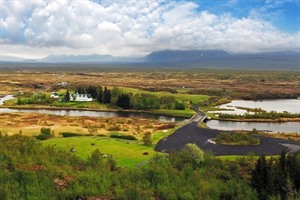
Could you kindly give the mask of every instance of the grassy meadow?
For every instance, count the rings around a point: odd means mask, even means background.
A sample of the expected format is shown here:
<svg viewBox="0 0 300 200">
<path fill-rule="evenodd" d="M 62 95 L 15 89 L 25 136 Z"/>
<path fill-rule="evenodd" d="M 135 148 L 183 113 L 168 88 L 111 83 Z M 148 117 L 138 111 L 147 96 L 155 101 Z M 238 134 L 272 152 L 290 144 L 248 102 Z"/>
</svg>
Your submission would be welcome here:
<svg viewBox="0 0 300 200">
<path fill-rule="evenodd" d="M 76 152 L 71 153 L 85 160 L 87 160 L 94 150 L 99 149 L 101 153 L 111 155 L 116 162 L 117 166 L 126 167 L 134 167 L 152 158 L 157 152 L 154 152 L 154 146 L 144 146 L 142 141 L 135 141 L 105 137 L 93 136 L 84 136 L 80 137 L 58 138 L 54 138 L 47 140 L 43 141 L 43 145 L 53 146 L 66 152 L 70 152 L 70 148 L 75 148 Z M 149 155 L 143 155 L 146 151 Z"/>
</svg>

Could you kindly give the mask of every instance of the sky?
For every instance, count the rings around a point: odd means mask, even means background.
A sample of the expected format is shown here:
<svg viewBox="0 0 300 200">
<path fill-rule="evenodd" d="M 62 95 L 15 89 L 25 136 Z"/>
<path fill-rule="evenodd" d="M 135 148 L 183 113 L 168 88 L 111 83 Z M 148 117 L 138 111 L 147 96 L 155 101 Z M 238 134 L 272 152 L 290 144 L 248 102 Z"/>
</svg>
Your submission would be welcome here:
<svg viewBox="0 0 300 200">
<path fill-rule="evenodd" d="M 294 0 L 67 0 L 0 0 L 0 55 L 4 55 L 31 58 L 40 58 L 55 54 L 78 55 L 86 55 L 95 54 L 110 55 L 122 57 L 131 56 L 143 56 L 155 51 L 170 49 L 175 50 L 203 50 L 220 49 L 234 53 L 280 51 L 300 51 L 300 0 Z"/>
</svg>

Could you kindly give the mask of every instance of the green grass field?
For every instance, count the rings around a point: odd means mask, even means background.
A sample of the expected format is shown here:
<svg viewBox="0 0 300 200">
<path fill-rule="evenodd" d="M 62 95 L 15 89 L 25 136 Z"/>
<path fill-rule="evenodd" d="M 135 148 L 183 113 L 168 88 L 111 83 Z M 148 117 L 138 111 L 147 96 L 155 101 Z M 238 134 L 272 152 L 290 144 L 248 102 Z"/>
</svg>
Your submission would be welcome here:
<svg viewBox="0 0 300 200">
<path fill-rule="evenodd" d="M 158 97 L 165 96 L 171 96 L 175 97 L 176 100 L 183 101 L 190 101 L 192 104 L 196 104 L 204 101 L 208 99 L 210 97 L 206 95 L 195 95 L 184 93 L 179 93 L 175 94 L 168 92 L 161 91 L 157 92 L 152 92 L 144 90 L 132 88 L 120 87 L 120 89 L 126 93 L 132 93 L 134 94 L 141 93 L 154 95 Z M 181 90 L 180 92 L 182 92 Z"/>
<path fill-rule="evenodd" d="M 135 141 L 119 139 L 105 137 L 91 136 L 84 136 L 80 137 L 58 138 L 55 138 L 43 141 L 43 145 L 54 146 L 59 149 L 69 152 L 72 147 L 76 149 L 75 155 L 83 159 L 88 159 L 94 150 L 99 149 L 101 153 L 106 154 L 112 155 L 114 159 L 117 163 L 117 166 L 126 167 L 134 167 L 138 164 L 148 160 L 152 158 L 156 153 L 154 150 L 154 146 L 145 146 L 139 141 Z M 143 155 L 144 152 L 148 152 L 150 155 Z"/>
</svg>

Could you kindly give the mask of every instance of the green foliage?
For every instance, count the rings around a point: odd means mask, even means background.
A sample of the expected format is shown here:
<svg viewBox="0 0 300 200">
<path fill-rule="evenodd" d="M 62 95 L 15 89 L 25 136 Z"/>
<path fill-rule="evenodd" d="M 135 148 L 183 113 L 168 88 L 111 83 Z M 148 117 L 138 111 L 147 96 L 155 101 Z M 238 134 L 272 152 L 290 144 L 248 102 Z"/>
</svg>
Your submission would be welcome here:
<svg viewBox="0 0 300 200">
<path fill-rule="evenodd" d="M 51 130 L 52 129 L 43 127 L 40 129 L 40 133 L 37 137 L 36 135 L 36 139 L 41 140 L 46 140 L 53 137 L 52 133 L 51 135 Z"/>
<path fill-rule="evenodd" d="M 300 118 L 300 114 L 299 113 L 295 113 L 283 112 L 282 113 L 274 111 L 266 112 L 262 112 L 258 109 L 259 110 L 252 110 L 257 112 L 252 114 L 246 113 L 243 115 L 230 114 L 222 113 L 219 114 L 219 118 L 228 119 L 272 119 L 289 118 Z"/>
<path fill-rule="evenodd" d="M 61 132 L 60 135 L 62 135 L 64 137 L 73 137 L 84 136 L 82 134 L 70 132 Z"/>
<path fill-rule="evenodd" d="M 17 105 L 34 104 L 39 104 L 43 105 L 44 104 L 48 104 L 54 101 L 52 98 L 49 97 L 51 96 L 44 93 L 27 93 L 23 95 L 21 96 L 23 97 L 18 97 L 16 103 Z"/>
<path fill-rule="evenodd" d="M 68 90 L 67 90 L 63 100 L 67 102 L 70 101 L 70 94 Z"/>
<path fill-rule="evenodd" d="M 300 160 L 299 153 L 295 154 L 289 154 L 287 157 L 285 152 L 282 152 L 279 158 L 272 158 L 267 162 L 264 156 L 261 156 L 257 161 L 254 169 L 252 172 L 251 184 L 253 188 L 258 192 L 259 199 L 287 199 L 290 195 L 290 199 L 295 193 L 299 192 L 299 178 L 300 170 L 299 166 Z"/>
<path fill-rule="evenodd" d="M 216 142 L 221 144 L 236 145 L 258 145 L 260 142 L 259 138 L 246 133 L 231 133 L 223 132 L 219 134 L 218 134 L 216 138 L 215 139 Z"/>
<path fill-rule="evenodd" d="M 111 138 L 115 138 L 129 140 L 137 140 L 137 138 L 131 135 L 127 135 L 117 134 L 111 134 L 110 136 Z"/>
<path fill-rule="evenodd" d="M 103 103 L 107 104 L 111 103 L 111 94 L 110 90 L 107 89 L 107 87 L 105 87 L 103 93 Z"/>
<path fill-rule="evenodd" d="M 204 154 L 202 150 L 195 144 L 189 144 L 191 143 L 187 144 L 179 151 L 178 152 L 174 152 L 170 155 L 171 161 L 174 167 L 178 168 L 176 169 L 181 169 L 185 167 L 185 165 L 189 165 L 193 167 L 194 168 L 198 167 L 204 160 Z"/>
<path fill-rule="evenodd" d="M 117 106 L 122 108 L 125 109 L 130 109 L 131 107 L 131 100 L 129 95 L 127 94 L 122 94 L 118 96 L 116 103 Z"/>
<path fill-rule="evenodd" d="M 40 133 L 46 135 L 50 136 L 51 134 L 51 130 L 52 129 L 43 127 L 40 129 Z"/>
<path fill-rule="evenodd" d="M 91 154 L 90 158 L 85 161 L 79 159 L 68 153 L 63 153 L 55 148 L 43 147 L 33 138 L 18 136 L 2 136 L 0 139 L 0 193 L 2 199 L 92 199 L 100 197 L 115 199 L 245 199 L 249 199 L 253 200 L 257 199 L 256 193 L 248 185 L 244 175 L 239 172 L 239 166 L 230 162 L 226 162 L 210 157 L 204 157 L 202 151 L 194 145 L 190 144 L 177 153 L 180 158 L 189 158 L 184 165 L 179 169 L 173 165 L 173 158 L 160 155 L 153 158 L 146 166 L 130 169 L 121 169 L 116 167 L 112 157 L 104 158 L 99 149 L 94 150 Z"/>
<path fill-rule="evenodd" d="M 185 104 L 181 102 L 175 101 L 175 109 L 178 110 L 185 110 Z"/>
</svg>

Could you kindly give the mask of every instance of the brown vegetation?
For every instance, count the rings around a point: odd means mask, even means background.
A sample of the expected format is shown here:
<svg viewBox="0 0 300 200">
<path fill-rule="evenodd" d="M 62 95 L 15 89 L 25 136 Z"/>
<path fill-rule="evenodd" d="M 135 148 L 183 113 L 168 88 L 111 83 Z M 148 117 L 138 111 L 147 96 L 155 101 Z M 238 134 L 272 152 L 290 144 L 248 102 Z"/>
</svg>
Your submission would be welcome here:
<svg viewBox="0 0 300 200">
<path fill-rule="evenodd" d="M 4 72 L 0 74 L 0 85 L 2 94 L 14 94 L 18 92 L 32 92 L 38 90 L 51 91 L 59 88 L 58 83 L 64 81 L 70 83 L 67 87 L 71 87 L 77 85 L 92 85 L 121 86 L 154 90 L 170 90 L 174 91 L 183 87 L 188 88 L 194 93 L 213 94 L 219 94 L 232 96 L 247 99 L 278 98 L 286 98 L 297 97 L 300 93 L 300 72 L 296 71 L 291 72 L 287 71 L 269 71 L 265 72 L 261 71 L 241 71 L 219 70 L 179 70 L 171 69 L 165 70 L 145 69 L 141 70 L 135 69 L 134 71 L 129 69 L 125 70 L 106 70 L 99 68 L 89 72 L 71 71 L 45 71 L 34 69 L 30 70 L 10 71 Z"/>
<path fill-rule="evenodd" d="M 51 115 L 32 113 L 0 113 L 0 132 L 3 134 L 8 134 L 10 135 L 18 133 L 28 135 L 39 134 L 42 127 L 49 127 L 54 132 L 55 136 L 58 136 L 60 132 L 73 132 L 81 134 L 91 134 L 95 135 L 104 134 L 108 134 L 111 132 L 115 132 L 127 134 L 134 135 L 139 138 L 142 138 L 144 132 L 148 132 L 152 133 L 156 130 L 160 130 L 162 126 L 166 129 L 169 127 L 174 127 L 175 123 L 159 122 L 161 121 L 143 119 L 139 118 L 135 118 L 131 119 L 118 117 L 112 118 L 90 117 L 83 116 L 81 117 L 75 117 L 63 116 Z"/>
</svg>

